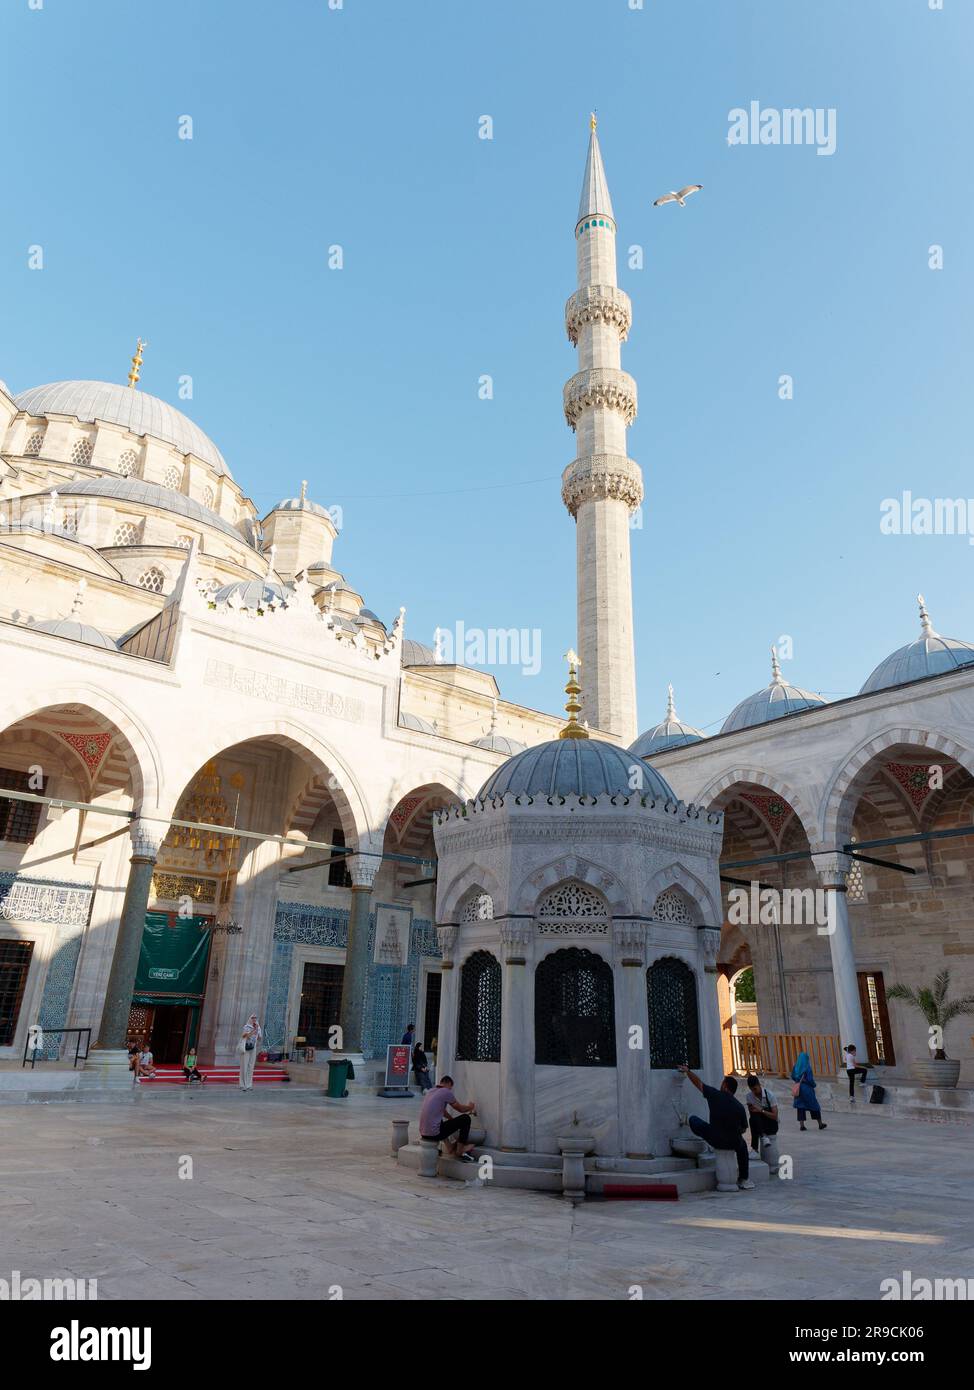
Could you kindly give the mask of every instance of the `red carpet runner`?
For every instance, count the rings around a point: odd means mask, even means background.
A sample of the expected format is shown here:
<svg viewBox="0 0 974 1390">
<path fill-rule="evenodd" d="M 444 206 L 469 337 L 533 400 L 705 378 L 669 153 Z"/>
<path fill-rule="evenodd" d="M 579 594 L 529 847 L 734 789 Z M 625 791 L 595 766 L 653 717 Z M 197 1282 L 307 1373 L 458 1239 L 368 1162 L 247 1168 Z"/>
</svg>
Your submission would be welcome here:
<svg viewBox="0 0 974 1390">
<path fill-rule="evenodd" d="M 199 1070 L 206 1079 L 204 1083 L 195 1083 L 200 1090 L 210 1085 L 239 1085 L 239 1071 L 237 1066 L 212 1066 L 200 1065 Z M 156 1065 L 154 1077 L 142 1078 L 138 1084 L 145 1086 L 164 1084 L 187 1085 L 181 1065 Z M 267 1064 L 256 1064 L 253 1079 L 254 1085 L 281 1084 L 289 1081 L 288 1073 L 284 1067 Z"/>
</svg>

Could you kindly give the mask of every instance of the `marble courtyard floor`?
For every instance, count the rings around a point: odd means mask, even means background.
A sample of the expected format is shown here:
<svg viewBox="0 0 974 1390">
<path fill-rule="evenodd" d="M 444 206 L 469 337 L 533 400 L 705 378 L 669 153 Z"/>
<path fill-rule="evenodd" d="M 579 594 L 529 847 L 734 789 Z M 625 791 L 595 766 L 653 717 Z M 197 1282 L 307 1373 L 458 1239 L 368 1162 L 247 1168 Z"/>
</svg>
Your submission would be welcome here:
<svg viewBox="0 0 974 1390">
<path fill-rule="evenodd" d="M 365 1097 L 335 1102 L 307 1093 L 245 1097 L 148 1093 L 131 1106 L 82 1102 L 0 1106 L 0 1276 L 97 1278 L 100 1299 L 315 1299 L 339 1285 L 346 1299 L 627 1299 L 636 1285 L 647 1299 L 877 1299 L 885 1277 L 974 1277 L 974 1209 L 971 1128 L 882 1119 L 863 1111 L 829 1116 L 827 1132 L 798 1133 L 790 1114 L 784 1123 L 781 1150 L 796 1157 L 795 1180 L 763 1182 L 751 1193 L 691 1195 L 675 1203 L 592 1203 L 573 1209 L 559 1197 L 422 1179 L 389 1157 L 390 1118 L 418 1112 L 418 1100 L 404 1104 Z M 177 1176 L 183 1155 L 193 1159 L 192 1179 Z"/>
</svg>

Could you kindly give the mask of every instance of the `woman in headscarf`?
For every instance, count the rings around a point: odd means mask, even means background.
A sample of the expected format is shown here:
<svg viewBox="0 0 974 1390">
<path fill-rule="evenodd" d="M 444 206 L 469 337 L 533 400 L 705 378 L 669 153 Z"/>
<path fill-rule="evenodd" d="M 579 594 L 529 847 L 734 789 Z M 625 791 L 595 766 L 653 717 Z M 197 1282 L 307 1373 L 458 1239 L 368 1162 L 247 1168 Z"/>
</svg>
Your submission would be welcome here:
<svg viewBox="0 0 974 1390">
<path fill-rule="evenodd" d="M 240 1090 L 247 1091 L 253 1088 L 253 1077 L 259 1042 L 262 1036 L 262 1030 L 256 1014 L 251 1014 L 243 1029 L 237 1050 L 240 1055 L 239 1069 L 240 1073 Z"/>
<path fill-rule="evenodd" d="M 793 1092 L 793 1105 L 797 1110 L 800 1131 L 805 1131 L 806 1112 L 810 1113 L 812 1119 L 817 1121 L 820 1131 L 828 1127 L 821 1118 L 821 1111 L 816 1094 L 816 1084 L 807 1052 L 801 1051 L 791 1072 L 791 1078 L 794 1083 Z"/>
</svg>

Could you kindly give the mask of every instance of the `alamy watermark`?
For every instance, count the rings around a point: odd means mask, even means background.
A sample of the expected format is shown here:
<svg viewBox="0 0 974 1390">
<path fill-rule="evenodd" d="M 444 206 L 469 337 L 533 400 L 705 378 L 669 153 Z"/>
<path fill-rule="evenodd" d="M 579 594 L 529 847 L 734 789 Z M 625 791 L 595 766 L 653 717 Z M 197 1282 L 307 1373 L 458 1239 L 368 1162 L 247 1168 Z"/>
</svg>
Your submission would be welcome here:
<svg viewBox="0 0 974 1390">
<path fill-rule="evenodd" d="M 837 108 L 762 108 L 760 101 L 752 100 L 747 108 L 733 108 L 728 114 L 729 129 L 727 136 L 727 145 L 803 145 L 814 146 L 818 156 L 835 154 L 837 139 Z"/>
<path fill-rule="evenodd" d="M 437 664 L 481 666 L 507 665 L 521 667 L 521 675 L 534 676 L 540 672 L 542 653 L 541 629 L 535 628 L 467 628 L 460 619 L 452 629 L 437 627 L 434 633 L 434 659 Z"/>
<path fill-rule="evenodd" d="M 880 504 L 880 532 L 885 535 L 966 535 L 970 544 L 974 544 L 974 498 L 937 498 L 915 497 L 910 490 L 904 490 L 900 497 L 884 498 Z"/>
</svg>

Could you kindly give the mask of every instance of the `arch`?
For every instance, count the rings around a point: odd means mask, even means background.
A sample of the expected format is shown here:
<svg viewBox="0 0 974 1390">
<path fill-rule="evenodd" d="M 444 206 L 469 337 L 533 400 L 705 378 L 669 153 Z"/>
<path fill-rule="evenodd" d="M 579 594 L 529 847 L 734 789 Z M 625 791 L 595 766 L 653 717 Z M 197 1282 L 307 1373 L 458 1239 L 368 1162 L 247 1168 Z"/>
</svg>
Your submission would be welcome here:
<svg viewBox="0 0 974 1390">
<path fill-rule="evenodd" d="M 711 924 L 717 926 L 721 923 L 723 914 L 720 902 L 700 879 L 679 862 L 674 861 L 655 873 L 645 886 L 642 908 L 643 915 L 652 916 L 655 904 L 660 894 L 672 887 L 678 887 L 693 900 L 699 915 L 699 924 Z"/>
<path fill-rule="evenodd" d="M 490 951 L 479 949 L 467 956 L 460 968 L 459 1002 L 457 1024 L 456 1059 L 477 1062 L 500 1062 L 502 1029 L 502 976 L 500 960 Z"/>
<path fill-rule="evenodd" d="M 502 901 L 502 889 L 499 879 L 492 871 L 476 861 L 470 861 L 465 867 L 454 875 L 440 895 L 440 905 L 437 916 L 440 923 L 451 923 L 459 920 L 459 909 L 464 899 L 474 892 L 484 892 L 492 898 L 495 914 Z"/>
<path fill-rule="evenodd" d="M 949 758 L 965 768 L 974 778 L 974 751 L 959 744 L 947 736 L 916 728 L 892 727 L 866 740 L 836 769 L 823 795 L 821 809 L 822 842 L 824 846 L 833 848 L 850 841 L 854 811 L 866 779 L 862 778 L 870 764 L 884 753 L 896 747 L 909 746 L 919 750 L 928 749 Z"/>
<path fill-rule="evenodd" d="M 538 963 L 535 973 L 535 1064 L 539 1065 L 612 1067 L 616 1066 L 614 984 L 612 967 L 602 955 L 582 948 L 572 947 L 555 950 Z"/>
<path fill-rule="evenodd" d="M 692 1068 L 700 1067 L 700 1037 L 696 971 L 681 957 L 667 955 L 657 959 L 647 968 L 646 981 L 648 1007 L 650 1064 L 652 1069 L 671 1069 L 685 1063 Z"/>
<path fill-rule="evenodd" d="M 72 705 L 83 705 L 113 727 L 122 737 L 121 749 L 125 754 L 131 777 L 134 807 L 150 813 L 160 807 L 163 778 L 163 764 L 160 751 L 149 731 L 129 708 L 114 697 L 90 685 L 80 684 L 49 690 L 28 692 L 17 697 L 8 708 L 4 729 Z"/>
<path fill-rule="evenodd" d="M 513 895 L 511 910 L 515 915 L 534 915 L 538 901 L 548 890 L 570 880 L 576 880 L 594 889 L 607 900 L 610 916 L 625 917 L 635 915 L 635 905 L 623 883 L 611 869 L 573 853 L 567 853 L 553 859 L 527 876 Z"/>
<path fill-rule="evenodd" d="M 723 809 L 723 805 L 734 797 L 726 795 L 737 785 L 756 785 L 776 794 L 788 803 L 800 821 L 812 849 L 820 848 L 813 833 L 819 823 L 803 794 L 775 774 L 753 768 L 738 768 L 716 777 L 693 799 L 695 804 L 705 806 L 708 810 Z"/>
<path fill-rule="evenodd" d="M 298 721 L 290 718 L 244 721 L 220 733 L 218 746 L 198 740 L 189 751 L 184 750 L 182 762 L 167 778 L 167 811 L 171 816 L 186 786 L 206 763 L 240 744 L 263 741 L 276 743 L 295 753 L 317 773 L 338 786 L 328 788 L 344 822 L 354 827 L 355 839 L 361 843 L 374 836 L 373 824 L 364 790 L 351 768 L 332 746 Z"/>
</svg>

